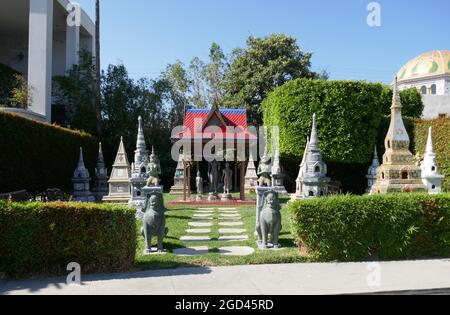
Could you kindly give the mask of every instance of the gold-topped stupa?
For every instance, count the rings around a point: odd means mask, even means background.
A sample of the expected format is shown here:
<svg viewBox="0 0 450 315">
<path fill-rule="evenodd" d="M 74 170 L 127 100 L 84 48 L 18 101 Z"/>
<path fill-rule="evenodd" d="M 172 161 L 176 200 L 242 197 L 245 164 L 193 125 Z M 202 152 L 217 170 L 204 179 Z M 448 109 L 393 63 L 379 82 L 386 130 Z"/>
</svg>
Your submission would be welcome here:
<svg viewBox="0 0 450 315">
<path fill-rule="evenodd" d="M 390 127 L 385 140 L 385 145 L 386 151 L 383 157 L 383 163 L 378 169 L 376 182 L 372 188 L 371 194 L 379 194 L 401 192 L 426 192 L 427 190 L 421 179 L 421 168 L 414 163 L 414 155 L 409 151 L 410 139 L 403 122 L 402 113 L 402 107 L 400 97 L 397 86 L 397 77 L 394 84 L 393 98 L 391 110 L 391 120 Z"/>
</svg>

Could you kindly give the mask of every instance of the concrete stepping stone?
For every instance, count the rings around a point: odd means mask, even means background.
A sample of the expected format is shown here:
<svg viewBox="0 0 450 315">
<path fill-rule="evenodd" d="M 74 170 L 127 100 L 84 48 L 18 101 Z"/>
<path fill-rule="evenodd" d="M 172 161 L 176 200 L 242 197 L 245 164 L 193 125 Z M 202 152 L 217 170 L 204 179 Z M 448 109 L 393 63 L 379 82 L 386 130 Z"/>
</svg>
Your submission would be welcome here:
<svg viewBox="0 0 450 315">
<path fill-rule="evenodd" d="M 173 250 L 173 253 L 178 256 L 188 256 L 205 255 L 209 253 L 209 250 L 207 246 L 199 246 L 201 247 L 196 247 L 180 248 Z"/>
<path fill-rule="evenodd" d="M 212 227 L 213 223 L 211 222 L 189 222 L 188 225 L 192 227 Z"/>
<path fill-rule="evenodd" d="M 215 216 L 212 214 L 194 214 L 193 217 L 200 218 L 209 218 Z"/>
<path fill-rule="evenodd" d="M 212 239 L 208 236 L 182 236 L 180 239 L 181 241 L 186 242 L 202 242 L 209 241 Z"/>
<path fill-rule="evenodd" d="M 219 226 L 232 227 L 238 226 L 242 226 L 245 224 L 242 222 L 219 222 Z"/>
<path fill-rule="evenodd" d="M 221 255 L 228 256 L 247 256 L 253 254 L 255 251 L 255 249 L 250 247 L 234 246 L 230 246 L 232 247 L 225 247 L 219 248 L 219 252 Z"/>
<path fill-rule="evenodd" d="M 218 208 L 219 211 L 235 211 L 238 209 L 236 208 Z"/>
<path fill-rule="evenodd" d="M 206 234 L 211 233 L 211 229 L 189 229 L 185 231 L 187 232 L 185 233 L 192 234 Z"/>
<path fill-rule="evenodd" d="M 218 213 L 222 215 L 223 214 L 239 214 L 239 212 L 235 211 L 222 211 Z"/>
<path fill-rule="evenodd" d="M 199 208 L 196 210 L 201 211 L 213 211 L 216 209 L 212 208 Z"/>
<path fill-rule="evenodd" d="M 240 214 L 220 214 L 220 217 L 225 218 L 235 218 L 240 217 Z"/>
<path fill-rule="evenodd" d="M 193 214 L 212 214 L 215 212 L 213 211 L 197 211 Z"/>
<path fill-rule="evenodd" d="M 248 236 L 246 235 L 232 235 L 228 236 L 220 236 L 218 240 L 221 241 L 243 241 L 248 240 Z"/>
<path fill-rule="evenodd" d="M 238 234 L 245 233 L 246 231 L 246 229 L 240 229 L 226 228 L 222 228 L 220 229 L 219 230 L 219 234 Z"/>
</svg>

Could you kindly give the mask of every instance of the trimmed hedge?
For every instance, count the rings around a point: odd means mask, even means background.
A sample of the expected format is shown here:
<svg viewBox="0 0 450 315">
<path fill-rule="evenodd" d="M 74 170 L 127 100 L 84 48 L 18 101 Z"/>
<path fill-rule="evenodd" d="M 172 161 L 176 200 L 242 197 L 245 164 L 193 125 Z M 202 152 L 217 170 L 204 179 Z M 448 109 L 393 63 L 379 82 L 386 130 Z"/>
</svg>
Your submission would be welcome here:
<svg viewBox="0 0 450 315">
<path fill-rule="evenodd" d="M 289 204 L 289 213 L 291 217 L 294 235 L 300 248 L 307 251 L 311 257 L 320 260 L 330 261 L 334 260 L 341 261 L 385 260 L 398 259 L 432 257 L 450 257 L 450 194 L 436 195 L 432 196 L 423 194 L 393 194 L 391 195 L 362 196 L 342 196 L 299 201 Z"/>
<path fill-rule="evenodd" d="M 76 262 L 80 264 L 82 273 L 121 271 L 130 269 L 133 265 L 136 247 L 136 234 L 135 211 L 125 207 L 106 205 L 71 203 L 14 203 L 0 202 L 0 276 L 15 277 L 28 277 L 38 275 L 54 275 L 67 274 L 66 268 L 69 263 Z"/>
<path fill-rule="evenodd" d="M 88 134 L 34 121 L 18 115 L 0 111 L 0 192 L 7 192 L 25 189 L 32 193 L 41 192 L 49 188 L 58 188 L 68 191 L 72 191 L 71 179 L 78 162 L 79 154 L 79 148 L 83 147 L 85 164 L 92 176 L 96 161 L 98 148 L 95 138 Z"/>
</svg>

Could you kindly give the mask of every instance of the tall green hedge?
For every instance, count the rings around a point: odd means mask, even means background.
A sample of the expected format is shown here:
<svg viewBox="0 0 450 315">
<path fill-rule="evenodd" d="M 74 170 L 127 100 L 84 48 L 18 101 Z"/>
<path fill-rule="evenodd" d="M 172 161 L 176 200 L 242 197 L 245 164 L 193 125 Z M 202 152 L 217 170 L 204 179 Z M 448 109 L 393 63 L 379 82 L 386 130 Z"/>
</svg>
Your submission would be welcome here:
<svg viewBox="0 0 450 315">
<path fill-rule="evenodd" d="M 322 152 L 325 160 L 342 163 L 367 163 L 373 155 L 373 146 L 376 142 L 378 127 L 382 118 L 383 110 L 381 95 L 384 87 L 380 84 L 351 81 L 327 81 L 299 79 L 290 82 L 279 88 L 270 94 L 263 103 L 264 122 L 266 126 L 280 126 L 280 154 L 283 158 L 298 160 L 302 156 L 306 143 L 306 138 L 310 135 L 312 122 L 312 114 L 316 112 Z"/>
<path fill-rule="evenodd" d="M 72 190 L 71 179 L 79 158 L 79 148 L 83 146 L 85 163 L 92 175 L 95 165 L 98 145 L 93 137 L 88 134 L 34 121 L 21 116 L 0 111 L 0 192 L 7 192 L 25 189 L 33 193 L 42 191 L 48 188 L 58 188 L 68 191 Z"/>
<path fill-rule="evenodd" d="M 0 202 L 0 277 L 28 277 L 38 275 L 54 275 L 67 274 L 66 268 L 69 263 L 75 262 L 80 264 L 82 273 L 121 271 L 131 268 L 133 264 L 136 246 L 136 236 L 135 211 L 125 207 L 106 205 L 71 203 L 31 203 L 25 204 Z"/>
<path fill-rule="evenodd" d="M 292 222 L 294 236 L 302 250 L 308 252 L 313 258 L 323 261 L 360 261 L 372 259 L 386 260 L 411 258 L 440 257 L 450 257 L 450 194 L 430 196 L 431 195 L 392 194 L 394 195 L 360 196 L 342 196 L 294 202 L 288 206 Z"/>
</svg>

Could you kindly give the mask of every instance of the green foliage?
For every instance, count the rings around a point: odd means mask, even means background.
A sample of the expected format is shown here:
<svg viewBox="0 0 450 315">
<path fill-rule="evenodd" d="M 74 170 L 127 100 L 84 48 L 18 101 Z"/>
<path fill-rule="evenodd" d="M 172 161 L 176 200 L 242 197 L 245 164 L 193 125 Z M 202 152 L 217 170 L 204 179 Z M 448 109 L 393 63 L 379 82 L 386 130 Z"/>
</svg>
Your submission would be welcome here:
<svg viewBox="0 0 450 315">
<path fill-rule="evenodd" d="M 19 87 L 18 84 L 19 83 L 16 78 L 17 75 L 21 75 L 18 72 L 11 68 L 0 63 L 0 106 L 7 107 L 11 107 L 11 101 L 10 103 L 11 93 L 12 90 Z"/>
<path fill-rule="evenodd" d="M 71 179 L 79 158 L 79 148 L 83 146 L 85 162 L 89 170 L 93 170 L 96 160 L 97 144 L 94 138 L 88 134 L 42 123 L 16 115 L 0 111 L 0 147 L 2 154 L 0 154 L 0 192 L 5 192 L 26 189 L 30 192 L 40 192 L 48 188 L 60 188 L 71 192 L 72 188 Z"/>
<path fill-rule="evenodd" d="M 226 93 L 224 103 L 225 107 L 244 107 L 247 109 L 250 121 L 256 126 L 260 126 L 262 122 L 262 116 L 261 103 L 271 91 L 280 86 L 293 79 L 300 78 L 316 78 L 318 75 L 310 70 L 311 65 L 310 60 L 313 54 L 302 52 L 295 38 L 281 34 L 261 38 L 257 38 L 250 36 L 247 40 L 247 47 L 244 49 L 236 49 L 233 53 L 229 71 L 225 74 L 224 88 Z"/>
<path fill-rule="evenodd" d="M 309 255 L 319 260 L 358 261 L 373 259 L 385 260 L 427 257 L 450 257 L 450 195 L 428 195 L 394 194 L 390 195 L 364 196 L 343 196 L 293 202 L 288 207 L 292 222 L 293 232 L 299 246 L 308 251 Z"/>
<path fill-rule="evenodd" d="M 403 107 L 402 111 L 403 117 L 419 118 L 421 117 L 424 109 L 424 104 L 420 92 L 415 88 L 412 88 L 401 91 L 400 94 L 401 102 Z M 390 115 L 391 111 L 390 108 L 392 104 L 393 91 L 390 86 L 384 86 L 381 96 L 382 100 L 383 114 Z"/>
<path fill-rule="evenodd" d="M 415 152 L 421 156 L 423 156 L 425 152 L 428 135 L 428 128 L 433 126 L 433 142 L 435 150 L 438 167 L 442 175 L 445 175 L 443 186 L 444 191 L 450 192 L 450 117 L 442 118 L 434 120 L 415 120 L 415 129 L 414 133 L 415 137 Z"/>
<path fill-rule="evenodd" d="M 14 108 L 18 108 L 27 109 L 29 103 L 33 101 L 32 94 L 32 88 L 28 87 L 28 83 L 20 74 L 14 74 L 15 83 L 15 87 L 11 90 L 10 95 L 9 101 L 10 107 Z"/>
<path fill-rule="evenodd" d="M 74 129 L 83 130 L 92 134 L 97 134 L 97 119 L 95 107 L 95 102 L 96 98 L 95 91 L 95 66 L 93 58 L 91 54 L 85 51 L 81 51 L 79 64 L 73 65 L 71 69 L 67 72 L 65 76 L 55 76 L 53 79 L 53 93 L 56 105 L 64 106 L 65 112 L 65 116 L 63 121 L 57 122 Z"/>
<path fill-rule="evenodd" d="M 82 273 L 122 271 L 130 269 L 133 264 L 136 246 L 136 234 L 135 211 L 131 209 L 117 206 L 74 203 L 31 203 L 25 204 L 2 202 L 0 206 L 0 264 L 0 274 L 9 277 L 28 277 L 38 275 L 52 275 L 67 274 L 66 268 L 69 263 L 76 262 L 80 264 Z"/>
<path fill-rule="evenodd" d="M 357 163 L 363 164 L 371 161 L 373 154 L 373 148 L 376 142 L 378 129 L 382 116 L 382 110 L 380 104 L 381 85 L 363 82 L 349 81 L 333 81 L 298 79 L 290 82 L 272 92 L 263 103 L 264 122 L 265 126 L 280 126 L 280 154 L 284 159 L 299 162 L 306 145 L 306 138 L 310 135 L 312 123 L 312 115 L 316 112 L 318 129 L 322 153 L 326 161 L 346 164 Z"/>
</svg>

